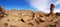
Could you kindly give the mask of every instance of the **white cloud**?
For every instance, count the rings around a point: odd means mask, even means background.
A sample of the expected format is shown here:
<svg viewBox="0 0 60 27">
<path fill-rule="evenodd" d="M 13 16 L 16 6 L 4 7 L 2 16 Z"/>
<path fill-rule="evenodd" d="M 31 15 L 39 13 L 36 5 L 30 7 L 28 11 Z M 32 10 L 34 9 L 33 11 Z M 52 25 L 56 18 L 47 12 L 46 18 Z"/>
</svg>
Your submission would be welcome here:
<svg viewBox="0 0 60 27">
<path fill-rule="evenodd" d="M 30 0 L 30 3 L 31 7 L 35 8 L 39 11 L 49 12 L 49 1 L 51 0 Z"/>
<path fill-rule="evenodd" d="M 54 13 L 59 12 L 60 12 L 60 8 L 56 8 L 54 11 Z"/>
<path fill-rule="evenodd" d="M 30 0 L 29 2 L 31 6 L 31 7 L 35 8 L 39 11 L 43 11 L 44 12 L 49 13 L 50 5 L 51 2 L 52 4 L 51 0 Z M 55 2 L 52 3 L 56 5 L 55 6 L 59 4 L 60 4 L 60 0 L 58 0 Z M 55 9 L 55 12 L 59 12 L 60 11 Z M 59 7 L 59 9 L 60 9 L 60 8 Z"/>
<path fill-rule="evenodd" d="M 60 4 L 60 0 L 55 0 L 57 1 L 53 3 L 56 5 Z"/>
<path fill-rule="evenodd" d="M 55 6 L 59 5 L 60 4 L 60 0 L 56 0 L 56 2 L 54 2 Z M 56 7 L 58 8 L 55 8 L 54 12 L 57 13 L 55 12 L 60 12 L 60 8 Z"/>
</svg>

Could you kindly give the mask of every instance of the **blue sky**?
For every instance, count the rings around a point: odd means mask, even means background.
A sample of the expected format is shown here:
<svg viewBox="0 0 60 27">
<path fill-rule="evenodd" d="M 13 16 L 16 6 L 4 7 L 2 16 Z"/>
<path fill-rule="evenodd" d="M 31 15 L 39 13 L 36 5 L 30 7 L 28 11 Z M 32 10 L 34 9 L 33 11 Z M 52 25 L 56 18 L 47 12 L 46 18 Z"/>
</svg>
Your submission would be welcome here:
<svg viewBox="0 0 60 27">
<path fill-rule="evenodd" d="M 4 7 L 6 10 L 16 9 L 19 10 L 34 10 L 36 9 L 32 8 L 26 0 L 0 0 L 0 6 Z"/>
<path fill-rule="evenodd" d="M 20 10 L 31 10 L 38 11 L 49 12 L 50 6 L 50 5 L 52 2 L 55 6 L 54 10 L 55 8 L 54 12 L 60 12 L 60 0 L 0 0 L 0 6 L 4 7 L 4 9 L 9 10 L 15 9 Z"/>
</svg>

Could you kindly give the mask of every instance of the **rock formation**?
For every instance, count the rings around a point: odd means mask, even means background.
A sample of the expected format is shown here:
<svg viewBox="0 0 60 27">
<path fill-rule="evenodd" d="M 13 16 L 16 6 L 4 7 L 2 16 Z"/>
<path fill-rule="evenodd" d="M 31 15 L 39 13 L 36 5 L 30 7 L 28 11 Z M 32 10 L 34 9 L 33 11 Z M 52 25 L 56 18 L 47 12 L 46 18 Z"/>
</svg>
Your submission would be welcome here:
<svg viewBox="0 0 60 27">
<path fill-rule="evenodd" d="M 4 8 L 0 7 L 0 17 L 3 17 L 4 15 L 3 9 Z"/>
<path fill-rule="evenodd" d="M 50 14 L 48 15 L 53 16 L 54 16 L 54 6 L 55 8 L 54 4 L 51 4 L 50 7 Z"/>
<path fill-rule="evenodd" d="M 4 12 L 6 11 L 1 7 L 0 8 L 0 18 L 4 17 L 4 15 L 8 15 Z"/>
</svg>

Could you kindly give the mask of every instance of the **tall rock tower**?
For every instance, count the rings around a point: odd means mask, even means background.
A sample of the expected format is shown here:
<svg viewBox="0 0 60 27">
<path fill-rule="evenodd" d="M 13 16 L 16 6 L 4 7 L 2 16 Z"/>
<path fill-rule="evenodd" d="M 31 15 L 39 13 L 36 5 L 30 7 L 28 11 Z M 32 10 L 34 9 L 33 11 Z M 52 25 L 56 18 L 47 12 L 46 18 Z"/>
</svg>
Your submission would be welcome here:
<svg viewBox="0 0 60 27">
<path fill-rule="evenodd" d="M 55 8 L 54 4 L 51 4 L 50 7 L 50 16 L 54 16 L 54 6 Z"/>
</svg>

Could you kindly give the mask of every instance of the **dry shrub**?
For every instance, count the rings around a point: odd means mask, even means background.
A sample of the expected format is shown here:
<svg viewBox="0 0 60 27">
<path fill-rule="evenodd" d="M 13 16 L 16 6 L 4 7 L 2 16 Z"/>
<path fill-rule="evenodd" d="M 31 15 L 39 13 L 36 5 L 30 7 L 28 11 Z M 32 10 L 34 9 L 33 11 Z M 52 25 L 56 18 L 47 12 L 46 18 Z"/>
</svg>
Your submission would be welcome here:
<svg viewBox="0 0 60 27">
<path fill-rule="evenodd" d="M 18 26 L 12 25 L 9 26 L 12 27 L 16 27 Z"/>
<path fill-rule="evenodd" d="M 7 21 L 10 21 L 10 19 L 7 19 Z"/>
<path fill-rule="evenodd" d="M 27 24 L 33 26 L 35 25 L 31 23 L 30 23 Z"/>
<path fill-rule="evenodd" d="M 8 26 L 8 23 L 5 23 L 2 25 L 7 26 Z"/>
<path fill-rule="evenodd" d="M 35 19 L 35 22 L 38 24 L 40 24 L 40 20 L 39 19 Z"/>
<path fill-rule="evenodd" d="M 57 13 L 54 15 L 59 16 L 60 16 L 60 13 Z"/>
<path fill-rule="evenodd" d="M 56 27 L 55 23 L 54 25 L 48 25 L 48 27 Z"/>
</svg>

